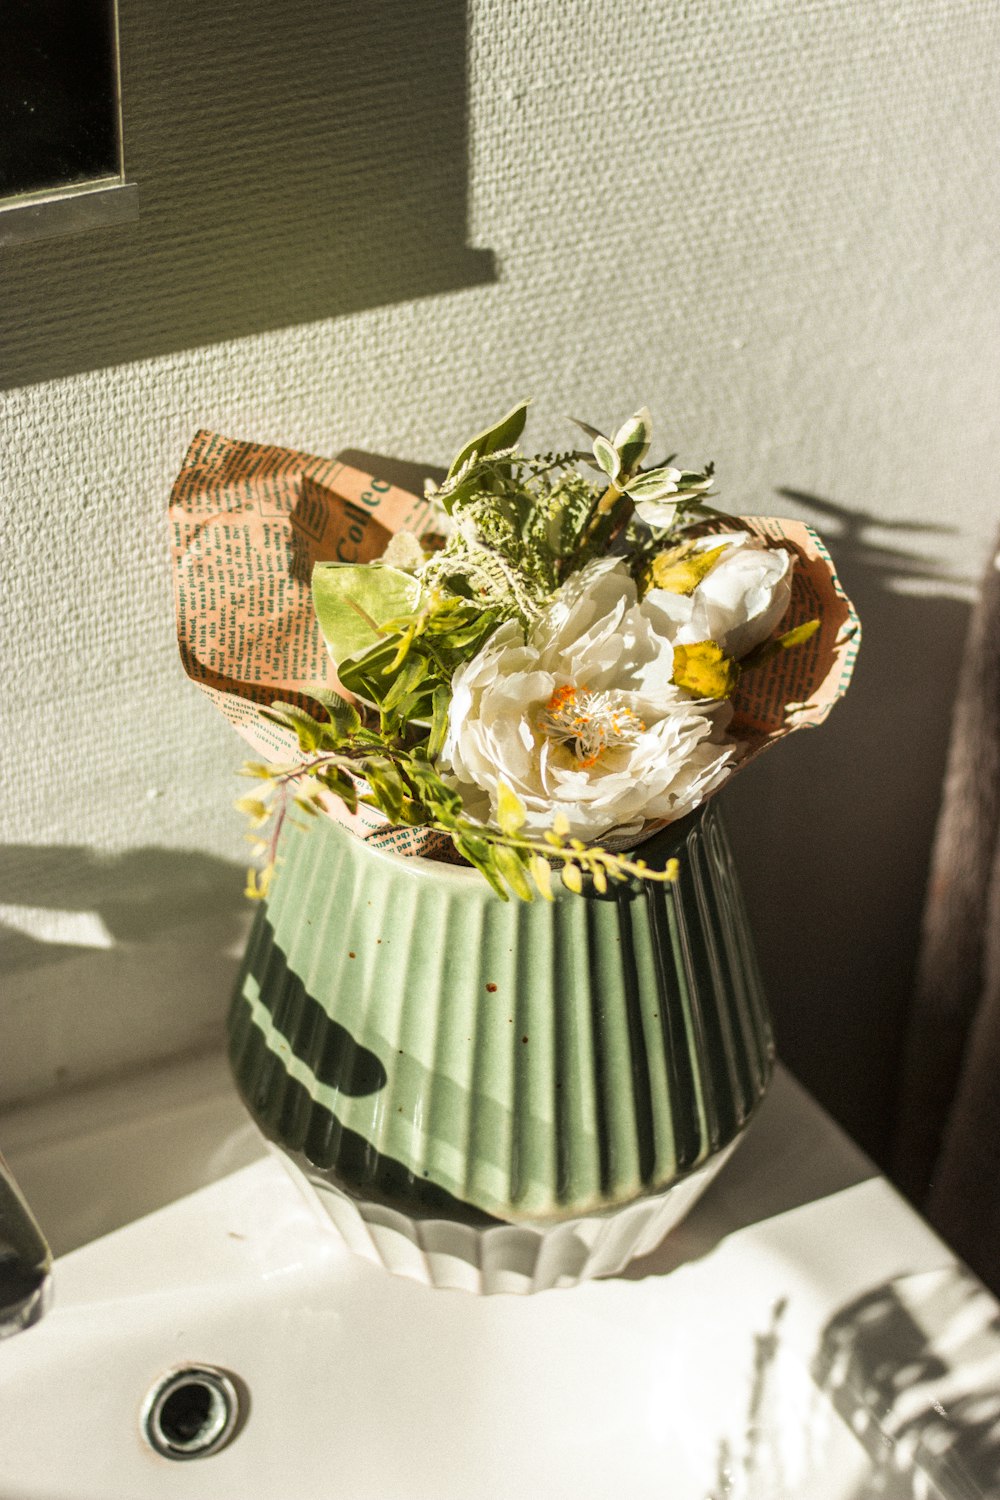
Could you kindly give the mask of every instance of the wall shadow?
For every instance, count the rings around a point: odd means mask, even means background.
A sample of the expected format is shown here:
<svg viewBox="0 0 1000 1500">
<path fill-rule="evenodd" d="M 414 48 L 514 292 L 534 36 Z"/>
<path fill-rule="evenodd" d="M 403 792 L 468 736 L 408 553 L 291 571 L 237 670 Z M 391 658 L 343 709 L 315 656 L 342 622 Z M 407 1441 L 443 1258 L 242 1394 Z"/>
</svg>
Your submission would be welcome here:
<svg viewBox="0 0 1000 1500">
<path fill-rule="evenodd" d="M 289 0 L 281 8 L 176 0 L 168 7 L 137 3 L 120 6 L 126 177 L 140 186 L 139 222 L 9 247 L 0 254 L 5 293 L 0 306 L 0 387 L 23 385 L 495 280 L 492 253 L 467 247 L 466 0 L 381 0 L 358 6 Z"/>
<path fill-rule="evenodd" d="M 229 947 L 239 940 L 244 930 L 247 905 L 243 895 L 246 871 L 233 863 L 205 853 L 139 847 L 117 856 L 104 856 L 84 846 L 0 846 L 0 903 L 44 910 L 94 912 L 115 942 L 126 944 L 150 944 L 184 930 L 193 943 L 200 936 L 218 946 Z M 55 945 L 2 928 L 11 951 L 4 956 L 7 971 L 28 965 Z"/>
<path fill-rule="evenodd" d="M 944 582 L 950 576 L 904 546 L 873 539 L 892 530 L 910 536 L 949 529 L 915 523 L 889 523 L 865 510 L 794 490 L 779 491 L 823 531 L 846 590 L 862 619 L 863 639 L 852 686 L 819 734 L 799 733 L 737 777 L 724 802 L 774 1019 L 779 1053 L 809 1089 L 882 1166 L 888 1163 L 918 948 L 926 879 L 940 799 L 952 709 L 971 606 L 952 597 L 909 596 L 895 588 L 900 581 Z"/>
<path fill-rule="evenodd" d="M 444 479 L 447 472 L 445 468 L 416 461 L 404 460 L 355 448 L 344 448 L 337 453 L 338 461 L 372 475 L 376 479 L 399 487 L 421 497 L 424 493 L 425 481 L 429 479 L 439 485 Z"/>
<path fill-rule="evenodd" d="M 141 847 L 117 857 L 103 857 L 84 847 L 9 846 L 0 850 L 0 903 L 10 909 L 0 932 L 4 984 L 0 1004 L 0 1104 L 6 1106 L 50 1089 L 92 1082 L 141 1065 L 219 1043 L 251 912 L 243 896 L 245 869 L 206 854 Z"/>
</svg>

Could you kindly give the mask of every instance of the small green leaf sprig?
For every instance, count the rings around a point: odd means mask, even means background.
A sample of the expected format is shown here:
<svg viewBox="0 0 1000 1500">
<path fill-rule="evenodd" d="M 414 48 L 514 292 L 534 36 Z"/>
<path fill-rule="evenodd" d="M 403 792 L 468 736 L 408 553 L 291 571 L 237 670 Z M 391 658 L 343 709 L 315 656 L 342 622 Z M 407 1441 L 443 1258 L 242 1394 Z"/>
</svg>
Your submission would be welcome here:
<svg viewBox="0 0 1000 1500">
<path fill-rule="evenodd" d="M 717 512 L 704 501 L 714 484 L 714 464 L 708 463 L 702 471 L 680 470 L 673 467 L 673 454 L 653 469 L 641 469 L 650 448 L 652 421 L 648 408 L 642 408 L 625 422 L 610 438 L 589 424 L 573 418 L 575 423 L 592 441 L 592 455 L 581 455 L 584 460 L 604 473 L 609 482 L 593 510 L 580 542 L 584 560 L 605 549 L 628 524 L 639 507 L 667 506 L 674 512 L 669 525 L 663 528 L 651 524 L 657 546 L 662 544 L 665 535 Z"/>
<path fill-rule="evenodd" d="M 259 793 L 241 798 L 236 805 L 252 821 L 251 837 L 263 866 L 248 873 L 247 896 L 266 897 L 277 861 L 278 840 L 286 817 L 293 808 L 310 817 L 323 810 L 325 792 L 334 795 L 354 814 L 361 803 L 377 808 L 394 826 L 423 827 L 450 837 L 458 853 L 481 873 L 499 897 L 554 900 L 552 873 L 557 870 L 568 890 L 579 894 L 588 880 L 599 894 L 607 891 L 609 883 L 638 879 L 669 883 L 678 878 L 677 860 L 670 860 L 663 870 L 651 869 L 646 862 L 568 838 L 569 825 L 564 815 L 555 815 L 552 827 L 537 838 L 524 834 L 526 812 L 513 790 L 501 782 L 497 828 L 481 824 L 465 816 L 459 795 L 440 778 L 432 762 L 433 737 L 441 731 L 434 725 L 426 742 L 411 747 L 365 727 L 358 710 L 334 692 L 318 691 L 315 695 L 330 717 L 323 722 L 297 705 L 279 702 L 262 712 L 268 720 L 294 732 L 302 755 L 288 764 L 246 763 L 241 773 L 261 783 Z M 268 838 L 259 832 L 270 823 Z"/>
<path fill-rule="evenodd" d="M 573 573 L 606 550 L 634 519 L 637 504 L 660 503 L 673 512 L 668 526 L 643 527 L 628 537 L 632 551 L 663 545 L 664 536 L 714 513 L 704 500 L 713 483 L 713 464 L 698 472 L 672 469 L 672 455 L 662 465 L 644 471 L 641 466 L 650 448 L 652 419 L 645 408 L 631 417 L 610 439 L 583 421 L 574 423 L 591 438 L 591 449 L 525 456 L 516 447 L 526 420 L 528 402 L 521 402 L 494 426 L 477 435 L 458 453 L 441 485 L 428 484 L 427 494 L 453 518 L 453 532 L 445 547 L 420 571 L 423 580 L 530 624 L 559 586 Z M 603 474 L 604 483 L 591 481 L 578 470 L 581 463 Z"/>
</svg>

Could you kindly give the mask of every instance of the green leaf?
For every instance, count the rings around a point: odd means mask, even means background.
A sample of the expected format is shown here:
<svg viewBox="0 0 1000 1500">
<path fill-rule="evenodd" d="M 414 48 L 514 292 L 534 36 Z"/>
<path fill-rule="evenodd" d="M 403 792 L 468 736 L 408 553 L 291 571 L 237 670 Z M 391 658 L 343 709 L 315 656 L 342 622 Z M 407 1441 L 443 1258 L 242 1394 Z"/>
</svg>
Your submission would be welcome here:
<svg viewBox="0 0 1000 1500">
<path fill-rule="evenodd" d="M 387 678 L 387 670 L 396 655 L 396 645 L 394 641 L 380 638 L 379 642 L 355 658 L 348 658 L 338 666 L 338 674 L 343 685 L 346 689 L 360 698 L 381 706 L 384 697 L 391 685 L 391 679 Z"/>
<path fill-rule="evenodd" d="M 296 734 L 300 748 L 307 754 L 313 752 L 328 742 L 329 726 L 322 723 L 297 705 L 279 701 L 274 703 L 268 708 L 258 710 L 264 718 L 283 727 L 292 729 Z"/>
<path fill-rule="evenodd" d="M 642 408 L 624 423 L 614 436 L 612 442 L 620 457 L 621 463 L 621 472 L 626 475 L 634 473 L 645 457 L 650 445 L 652 418 L 648 409 Z"/>
<path fill-rule="evenodd" d="M 522 401 L 495 424 L 472 439 L 457 454 L 448 471 L 448 479 L 453 479 L 465 463 L 476 457 L 481 458 L 503 449 L 513 447 L 521 436 L 526 420 L 528 401 Z M 451 513 L 456 505 L 467 499 L 476 486 L 475 481 L 468 486 L 460 482 L 450 493 L 442 497 L 446 510 Z"/>
<path fill-rule="evenodd" d="M 480 871 L 491 887 L 502 900 L 509 900 L 509 894 L 493 863 L 494 850 L 489 841 L 467 831 L 454 839 L 455 846 L 459 854 Z"/>
<path fill-rule="evenodd" d="M 345 738 L 357 731 L 361 726 L 361 718 L 358 710 L 341 695 L 333 690 L 323 687 L 309 688 L 309 695 L 319 703 L 329 714 L 331 724 L 341 737 Z"/>
<path fill-rule="evenodd" d="M 534 894 L 528 880 L 524 864 L 518 853 L 507 845 L 498 843 L 493 846 L 493 857 L 495 866 L 504 880 L 516 896 L 528 903 L 534 899 Z"/>
<path fill-rule="evenodd" d="M 587 423 L 579 419 L 574 418 L 570 418 L 570 420 L 588 436 L 593 441 L 604 436 L 599 431 L 599 430 Z"/>
<path fill-rule="evenodd" d="M 821 622 L 819 618 L 814 618 L 789 630 L 780 636 L 774 643 L 781 650 L 791 649 L 802 644 L 811 637 L 819 630 Z"/>
<path fill-rule="evenodd" d="M 582 874 L 578 865 L 571 863 L 566 863 L 561 872 L 564 885 L 573 893 L 578 894 L 582 893 Z"/>
<path fill-rule="evenodd" d="M 600 467 L 613 482 L 621 471 L 621 461 L 618 452 L 608 440 L 602 436 L 594 438 L 593 447 L 594 455 Z"/>
<path fill-rule="evenodd" d="M 387 566 L 374 564 L 319 563 L 313 570 L 312 588 L 315 611 L 331 657 L 338 668 L 341 662 L 366 650 L 381 639 L 378 628 L 401 618 L 409 619 L 420 610 L 423 592 L 420 582 L 409 573 Z"/>
<path fill-rule="evenodd" d="M 394 823 L 404 821 L 402 817 L 404 803 L 408 797 L 408 790 L 398 769 L 390 760 L 380 757 L 373 757 L 362 763 L 361 772 L 371 789 L 371 801 Z"/>
<path fill-rule="evenodd" d="M 251 868 L 246 871 L 246 885 L 243 896 L 253 900 L 262 900 L 266 897 L 271 880 L 273 869 L 269 867 L 259 872 Z"/>
<path fill-rule="evenodd" d="M 308 815 L 312 817 L 316 816 L 320 809 L 321 804 L 314 793 L 310 796 L 302 795 L 295 795 L 292 800 L 295 806 Z"/>
<path fill-rule="evenodd" d="M 637 476 L 625 485 L 626 492 L 635 500 L 659 501 L 676 493 L 681 475 L 679 471 L 669 466 L 648 471 Z"/>
<path fill-rule="evenodd" d="M 526 819 L 526 811 L 520 799 L 506 782 L 499 780 L 497 787 L 498 798 L 497 821 L 500 831 L 513 838 L 523 826 Z"/>
<path fill-rule="evenodd" d="M 703 471 L 680 471 L 678 483 L 683 490 L 694 493 L 710 490 L 714 482 L 714 463 L 708 463 Z"/>
<path fill-rule="evenodd" d="M 270 809 L 262 800 L 247 796 L 236 800 L 234 805 L 236 809 L 251 819 L 255 826 L 261 826 L 270 818 Z"/>
<path fill-rule="evenodd" d="M 388 713 L 401 708 L 406 698 L 415 693 L 428 676 L 429 664 L 426 659 L 418 655 L 409 655 L 395 676 L 391 686 L 382 701 L 382 707 Z"/>
<path fill-rule="evenodd" d="M 493 426 L 486 429 L 468 442 L 453 460 L 448 472 L 448 477 L 452 477 L 463 464 L 475 453 L 481 456 L 515 445 L 524 429 L 529 401 L 525 400 L 519 403 Z"/>
<path fill-rule="evenodd" d="M 384 716 L 394 716 L 404 723 L 414 720 L 422 724 L 430 721 L 433 691 L 442 684 L 440 670 L 434 661 L 418 649 L 420 643 L 416 642 L 402 664 L 393 670 L 397 657 L 397 639 L 389 638 L 354 659 L 347 660 L 338 669 L 341 681 L 346 689 L 361 699 L 376 705 Z M 391 734 L 395 731 L 383 723 L 382 732 Z"/>
<path fill-rule="evenodd" d="M 431 760 L 436 760 L 443 748 L 447 734 L 451 696 L 450 688 L 442 686 L 435 689 L 433 694 L 430 735 L 427 744 L 427 754 Z"/>
<path fill-rule="evenodd" d="M 270 780 L 274 774 L 272 766 L 259 762 L 244 762 L 238 774 L 258 779 Z"/>
<path fill-rule="evenodd" d="M 359 798 L 357 783 L 347 772 L 336 767 L 329 767 L 318 773 L 317 778 L 331 793 L 339 798 L 351 813 L 356 812 Z"/>
<path fill-rule="evenodd" d="M 714 640 L 686 644 L 674 644 L 673 672 L 671 680 L 678 686 L 699 698 L 721 700 L 729 697 L 735 689 L 739 678 L 740 668 L 733 658 L 727 655 Z"/>
<path fill-rule="evenodd" d="M 537 889 L 543 899 L 550 902 L 554 900 L 552 885 L 552 873 L 550 864 L 541 854 L 537 853 L 532 856 L 530 863 L 530 873 Z"/>
<path fill-rule="evenodd" d="M 458 821 L 462 813 L 462 802 L 460 794 L 446 784 L 437 773 L 429 760 L 424 758 L 426 752 L 422 746 L 413 752 L 408 767 L 409 778 L 428 813 L 428 821 L 437 821 L 452 825 Z"/>
</svg>

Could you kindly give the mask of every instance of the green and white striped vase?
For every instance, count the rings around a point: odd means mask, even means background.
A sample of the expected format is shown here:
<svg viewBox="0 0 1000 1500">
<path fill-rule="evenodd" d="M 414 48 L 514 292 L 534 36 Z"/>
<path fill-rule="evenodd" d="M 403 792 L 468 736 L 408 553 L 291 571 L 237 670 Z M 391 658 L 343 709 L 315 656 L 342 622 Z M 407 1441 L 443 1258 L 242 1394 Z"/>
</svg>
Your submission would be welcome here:
<svg viewBox="0 0 1000 1500">
<path fill-rule="evenodd" d="M 323 816 L 283 830 L 274 889 L 257 914 L 230 1016 L 230 1059 L 239 1092 L 261 1130 L 309 1185 L 351 1248 L 428 1284 L 485 1292 L 528 1292 L 613 1273 L 649 1250 L 679 1221 L 733 1150 L 768 1085 L 773 1063 L 772 1038 L 741 898 L 719 815 L 710 805 L 662 832 L 641 851 L 653 867 L 677 856 L 681 874 L 674 884 L 629 882 L 575 896 L 555 878 L 554 902 L 501 901 L 474 870 L 379 851 Z"/>
</svg>

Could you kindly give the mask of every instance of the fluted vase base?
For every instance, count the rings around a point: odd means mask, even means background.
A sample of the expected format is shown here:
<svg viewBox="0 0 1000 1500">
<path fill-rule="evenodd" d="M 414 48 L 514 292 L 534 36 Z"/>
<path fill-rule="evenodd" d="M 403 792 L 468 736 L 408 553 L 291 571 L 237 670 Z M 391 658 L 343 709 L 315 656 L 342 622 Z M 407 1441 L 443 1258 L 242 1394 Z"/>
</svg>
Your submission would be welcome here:
<svg viewBox="0 0 1000 1500">
<path fill-rule="evenodd" d="M 555 1224 L 502 1223 L 476 1228 L 448 1219 L 415 1219 L 386 1205 L 355 1199 L 294 1163 L 284 1151 L 275 1152 L 305 1194 L 332 1222 L 349 1250 L 395 1274 L 434 1288 L 484 1295 L 503 1294 L 522 1295 L 576 1286 L 585 1281 L 615 1275 L 633 1260 L 649 1254 L 686 1215 L 735 1150 L 739 1137 L 702 1167 L 665 1191 L 602 1214 L 569 1219 Z"/>
</svg>

